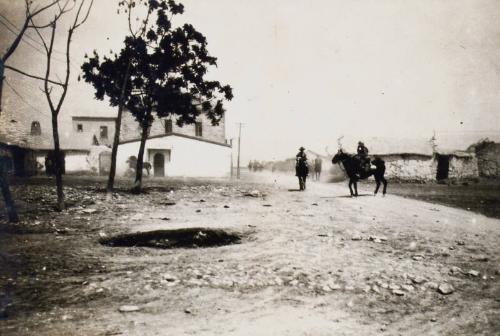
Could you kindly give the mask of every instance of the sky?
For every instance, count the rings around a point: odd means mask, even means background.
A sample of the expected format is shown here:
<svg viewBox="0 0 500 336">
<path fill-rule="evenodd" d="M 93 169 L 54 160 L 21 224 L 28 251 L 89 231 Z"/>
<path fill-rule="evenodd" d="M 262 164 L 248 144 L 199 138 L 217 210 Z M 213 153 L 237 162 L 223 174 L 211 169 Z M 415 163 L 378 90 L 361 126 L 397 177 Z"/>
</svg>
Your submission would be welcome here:
<svg viewBox="0 0 500 336">
<path fill-rule="evenodd" d="M 369 148 L 371 138 L 381 138 L 396 142 L 408 139 L 428 139 L 434 134 L 450 147 L 465 148 L 473 141 L 486 136 L 500 142 L 500 2 L 495 0 L 430 0 L 408 1 L 378 0 L 185 0 L 185 13 L 178 21 L 191 23 L 207 37 L 209 53 L 218 58 L 218 67 L 209 73 L 210 78 L 233 86 L 235 98 L 227 106 L 227 138 L 238 137 L 237 123 L 243 122 L 241 145 L 243 163 L 250 159 L 269 160 L 293 156 L 300 145 L 321 153 L 337 149 L 337 138 L 364 140 Z M 69 96 L 64 106 L 64 115 L 101 114 L 109 115 L 117 113 L 104 102 L 94 101 L 92 87 L 76 80 L 83 55 L 95 49 L 100 52 L 119 49 L 126 31 L 126 18 L 116 14 L 117 0 L 96 0 L 88 22 L 77 32 L 72 49 L 74 68 Z M 43 58 L 24 44 L 13 62 L 37 71 L 42 63 Z M 22 1 L 0 0 L 1 13 L 15 20 L 22 16 Z"/>
</svg>

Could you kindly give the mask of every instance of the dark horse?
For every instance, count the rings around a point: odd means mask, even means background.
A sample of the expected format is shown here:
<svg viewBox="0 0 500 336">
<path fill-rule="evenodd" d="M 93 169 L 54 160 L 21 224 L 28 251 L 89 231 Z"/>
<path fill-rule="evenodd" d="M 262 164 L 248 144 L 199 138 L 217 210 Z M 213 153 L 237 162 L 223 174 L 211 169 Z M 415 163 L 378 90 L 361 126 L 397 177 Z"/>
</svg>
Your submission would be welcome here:
<svg viewBox="0 0 500 336">
<path fill-rule="evenodd" d="M 363 167 L 359 157 L 345 153 L 340 149 L 337 154 L 333 157 L 332 162 L 333 164 L 342 163 L 349 178 L 349 187 L 351 196 L 358 196 L 357 187 L 357 181 L 361 179 L 366 179 L 373 175 L 376 182 L 376 187 L 374 194 L 376 195 L 379 189 L 381 182 L 383 183 L 383 195 L 386 195 L 387 181 L 384 176 L 385 172 L 385 162 L 379 158 L 375 158 L 371 163 L 377 168 L 366 171 Z M 354 193 L 352 188 L 354 184 Z"/>
<path fill-rule="evenodd" d="M 296 176 L 298 177 L 299 181 L 299 187 L 301 191 L 305 190 L 306 188 L 306 181 L 309 171 L 308 162 L 307 164 L 307 159 L 306 159 L 302 157 L 298 157 L 297 159 L 296 166 Z"/>
</svg>

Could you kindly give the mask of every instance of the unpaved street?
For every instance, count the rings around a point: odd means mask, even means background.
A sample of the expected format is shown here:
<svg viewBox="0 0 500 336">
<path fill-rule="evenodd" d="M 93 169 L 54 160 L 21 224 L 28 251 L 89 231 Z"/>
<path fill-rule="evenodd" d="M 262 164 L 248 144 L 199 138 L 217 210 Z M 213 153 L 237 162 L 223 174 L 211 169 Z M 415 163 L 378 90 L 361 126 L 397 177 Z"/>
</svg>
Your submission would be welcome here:
<svg viewBox="0 0 500 336">
<path fill-rule="evenodd" d="M 82 189 L 96 200 L 59 214 L 49 213 L 36 217 L 28 212 L 19 230 L 4 230 L 0 235 L 0 250 L 3 264 L 8 266 L 0 272 L 1 295 L 6 317 L 0 320 L 1 335 L 461 335 L 494 335 L 500 333 L 500 221 L 470 212 L 390 195 L 384 198 L 371 196 L 373 185 L 360 186 L 362 197 L 349 198 L 346 183 L 325 184 L 310 182 L 305 192 L 294 191 L 299 187 L 294 178 L 257 175 L 244 182 L 181 180 L 150 180 L 148 193 L 138 196 L 122 192 L 109 199 L 91 183 L 75 184 L 70 190 L 81 203 Z M 157 249 L 141 247 L 110 247 L 99 244 L 99 239 L 121 233 L 186 227 L 219 228 L 241 235 L 241 243 L 219 247 L 186 249 Z M 42 186 L 30 185 L 32 194 Z M 18 186 L 15 193 L 23 193 Z"/>
</svg>

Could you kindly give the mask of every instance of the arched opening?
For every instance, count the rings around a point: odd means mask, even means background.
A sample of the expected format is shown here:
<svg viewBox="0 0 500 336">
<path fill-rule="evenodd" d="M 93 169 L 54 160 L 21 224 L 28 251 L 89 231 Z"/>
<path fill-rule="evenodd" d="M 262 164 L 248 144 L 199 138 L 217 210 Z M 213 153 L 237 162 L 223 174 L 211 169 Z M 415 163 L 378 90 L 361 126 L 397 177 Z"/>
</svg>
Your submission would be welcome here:
<svg viewBox="0 0 500 336">
<path fill-rule="evenodd" d="M 39 122 L 37 121 L 33 121 L 31 124 L 31 135 L 41 135 L 41 127 Z"/>
<path fill-rule="evenodd" d="M 156 153 L 153 158 L 154 174 L 155 177 L 164 177 L 165 175 L 165 157 L 164 155 L 160 153 Z"/>
</svg>

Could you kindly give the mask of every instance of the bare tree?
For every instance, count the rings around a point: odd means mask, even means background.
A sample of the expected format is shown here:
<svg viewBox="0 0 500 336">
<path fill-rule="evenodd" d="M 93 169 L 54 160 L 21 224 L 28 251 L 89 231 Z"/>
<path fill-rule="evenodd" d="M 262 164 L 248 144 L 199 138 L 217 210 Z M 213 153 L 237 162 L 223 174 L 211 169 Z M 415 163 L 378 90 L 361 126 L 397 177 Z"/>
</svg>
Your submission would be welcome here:
<svg viewBox="0 0 500 336">
<path fill-rule="evenodd" d="M 1 110 L 1 99 L 3 90 L 4 70 L 7 69 L 19 73 L 24 76 L 40 80 L 46 80 L 43 77 L 31 74 L 6 64 L 9 59 L 15 52 L 26 33 L 29 29 L 42 29 L 47 27 L 53 22 L 58 20 L 68 9 L 69 0 L 64 1 L 58 0 L 53 0 L 43 5 L 34 4 L 32 0 L 25 0 L 25 13 L 22 27 L 5 53 L 0 58 L 0 112 Z M 0 162 L 0 187 L 4 200 L 7 211 L 9 222 L 18 222 L 19 218 L 16 209 L 10 190 L 7 177 L 7 164 L 5 158 L 0 158 L 2 162 Z M 32 23 L 34 19 L 48 11 L 57 8 L 55 17 L 47 23 L 36 25 Z M 47 79 L 52 85 L 62 85 L 59 82 Z"/>
<path fill-rule="evenodd" d="M 57 208 L 60 212 L 65 209 L 62 174 L 63 174 L 63 162 L 58 129 L 58 117 L 69 87 L 70 69 L 71 69 L 70 50 L 72 39 L 75 32 L 80 26 L 86 22 L 93 4 L 93 0 L 86 6 L 87 0 L 82 0 L 78 2 L 74 1 L 74 7 L 77 6 L 76 14 L 67 32 L 65 53 L 66 57 L 65 72 L 65 76 L 60 86 L 59 92 L 53 92 L 54 87 L 49 79 L 53 71 L 52 62 L 57 25 L 59 21 L 57 16 L 49 25 L 50 31 L 50 38 L 47 40 L 40 31 L 41 27 L 34 24 L 31 18 L 31 22 L 43 44 L 47 57 L 47 61 L 43 91 L 46 97 L 51 112 L 55 159 L 54 165 L 56 178 L 57 198 Z M 59 13 L 65 13 L 68 11 L 61 7 Z"/>
</svg>

